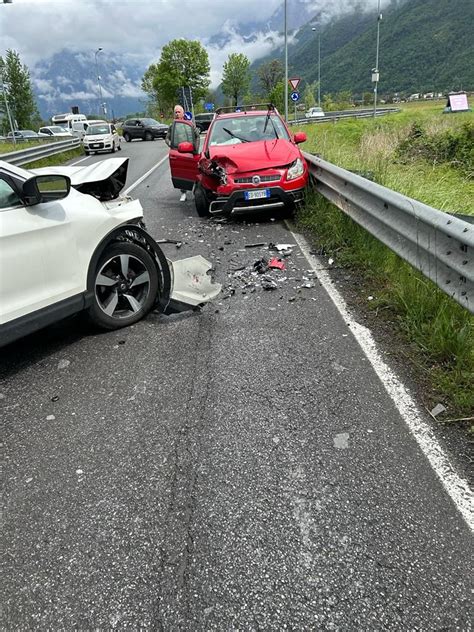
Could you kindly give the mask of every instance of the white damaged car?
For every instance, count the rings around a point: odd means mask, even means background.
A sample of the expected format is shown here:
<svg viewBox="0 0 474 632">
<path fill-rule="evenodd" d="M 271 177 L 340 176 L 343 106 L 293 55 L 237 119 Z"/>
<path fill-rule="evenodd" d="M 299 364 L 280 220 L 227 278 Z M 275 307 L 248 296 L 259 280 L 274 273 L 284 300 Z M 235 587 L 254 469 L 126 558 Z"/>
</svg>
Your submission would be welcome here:
<svg viewBox="0 0 474 632">
<path fill-rule="evenodd" d="M 128 158 L 113 158 L 82 167 L 49 167 L 28 171 L 0 160 L 0 346 L 84 309 L 93 322 L 101 328 L 111 330 L 135 323 L 155 308 L 166 314 L 194 308 L 207 302 L 218 295 L 222 286 L 213 283 L 208 273 L 212 265 L 200 255 L 172 263 L 166 258 L 157 242 L 148 234 L 143 223 L 143 211 L 139 201 L 120 194 L 126 180 Z"/>
</svg>

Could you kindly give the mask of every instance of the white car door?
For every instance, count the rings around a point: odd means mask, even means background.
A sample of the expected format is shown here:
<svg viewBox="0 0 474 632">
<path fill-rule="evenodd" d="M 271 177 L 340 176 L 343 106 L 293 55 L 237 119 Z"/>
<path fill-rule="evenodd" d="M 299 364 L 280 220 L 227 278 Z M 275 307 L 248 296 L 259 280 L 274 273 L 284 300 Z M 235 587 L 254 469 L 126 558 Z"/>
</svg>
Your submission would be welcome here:
<svg viewBox="0 0 474 632">
<path fill-rule="evenodd" d="M 25 207 L 6 178 L 0 175 L 0 298 L 2 322 L 6 322 L 48 306 L 79 293 L 84 289 L 83 285 L 76 241 L 74 237 L 73 229 L 65 211 L 67 199 Z"/>
<path fill-rule="evenodd" d="M 7 322 L 37 309 L 43 306 L 45 297 L 45 277 L 43 259 L 43 243 L 38 228 L 36 216 L 27 210 L 10 183 L 0 173 L 0 323 Z"/>
</svg>

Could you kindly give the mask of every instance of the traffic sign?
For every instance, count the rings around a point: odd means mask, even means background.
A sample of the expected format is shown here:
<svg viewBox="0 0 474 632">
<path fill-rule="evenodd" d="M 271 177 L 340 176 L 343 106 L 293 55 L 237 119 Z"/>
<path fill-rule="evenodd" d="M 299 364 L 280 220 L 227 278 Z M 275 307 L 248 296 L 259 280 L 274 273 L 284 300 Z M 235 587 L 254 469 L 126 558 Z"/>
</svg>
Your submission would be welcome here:
<svg viewBox="0 0 474 632">
<path fill-rule="evenodd" d="M 214 103 L 205 103 L 205 105 L 204 106 L 206 111 L 212 111 L 214 108 Z"/>
<path fill-rule="evenodd" d="M 298 101 L 300 97 L 299 92 L 295 91 L 293 91 L 290 96 L 291 100 L 295 102 L 297 102 Z"/>
<path fill-rule="evenodd" d="M 184 119 L 187 120 L 192 120 L 192 113 L 188 111 L 187 110 L 184 114 Z"/>
<path fill-rule="evenodd" d="M 294 92 L 295 91 L 296 91 L 301 80 L 301 78 L 290 78 L 288 81 Z"/>
</svg>

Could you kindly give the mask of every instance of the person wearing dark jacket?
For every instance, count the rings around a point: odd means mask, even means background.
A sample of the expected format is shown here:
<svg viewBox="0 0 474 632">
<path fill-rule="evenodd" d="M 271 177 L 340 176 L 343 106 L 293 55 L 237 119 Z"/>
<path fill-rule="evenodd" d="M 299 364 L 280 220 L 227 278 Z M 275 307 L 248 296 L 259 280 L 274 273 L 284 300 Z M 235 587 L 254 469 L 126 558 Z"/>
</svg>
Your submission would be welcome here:
<svg viewBox="0 0 474 632">
<path fill-rule="evenodd" d="M 184 109 L 181 105 L 177 104 L 174 108 L 174 120 L 185 120 Z M 172 125 L 170 125 L 165 140 L 169 147 L 171 140 L 171 135 Z M 185 202 L 187 198 L 187 194 L 186 190 L 181 189 L 180 202 Z M 194 136 L 197 140 L 199 137 L 199 131 L 192 121 Z"/>
</svg>

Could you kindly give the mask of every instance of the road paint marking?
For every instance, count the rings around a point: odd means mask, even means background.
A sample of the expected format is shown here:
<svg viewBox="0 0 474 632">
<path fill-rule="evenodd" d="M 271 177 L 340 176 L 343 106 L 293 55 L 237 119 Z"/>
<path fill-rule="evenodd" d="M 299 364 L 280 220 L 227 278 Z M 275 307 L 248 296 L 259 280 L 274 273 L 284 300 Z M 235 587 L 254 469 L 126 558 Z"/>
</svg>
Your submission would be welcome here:
<svg viewBox="0 0 474 632">
<path fill-rule="evenodd" d="M 417 405 L 406 388 L 395 374 L 383 360 L 370 331 L 364 326 L 355 321 L 350 313 L 344 300 L 334 285 L 328 273 L 322 269 L 326 263 L 310 253 L 310 247 L 303 236 L 292 231 L 291 227 L 287 224 L 291 233 L 311 267 L 316 273 L 318 279 L 345 321 L 349 326 L 354 336 L 398 410 L 403 419 L 449 495 L 470 529 L 474 531 L 474 495 L 469 486 L 468 482 L 457 474 L 448 457 L 437 440 L 431 427 L 423 420 L 422 415 Z"/>
<path fill-rule="evenodd" d="M 89 156 L 86 156 L 82 158 L 75 162 L 68 166 L 74 166 L 81 163 L 89 158 Z"/>
<path fill-rule="evenodd" d="M 131 185 L 124 191 L 123 190 L 123 195 L 127 195 L 129 193 L 145 180 L 145 179 L 159 167 L 163 164 L 164 161 L 168 159 L 168 155 L 166 155 L 156 164 L 142 176 L 135 182 Z"/>
</svg>

